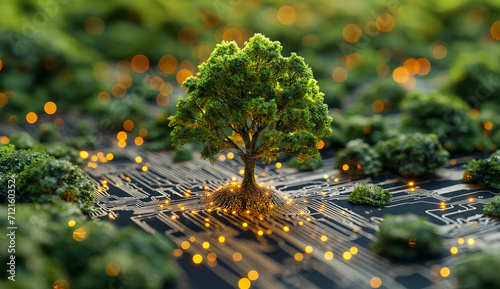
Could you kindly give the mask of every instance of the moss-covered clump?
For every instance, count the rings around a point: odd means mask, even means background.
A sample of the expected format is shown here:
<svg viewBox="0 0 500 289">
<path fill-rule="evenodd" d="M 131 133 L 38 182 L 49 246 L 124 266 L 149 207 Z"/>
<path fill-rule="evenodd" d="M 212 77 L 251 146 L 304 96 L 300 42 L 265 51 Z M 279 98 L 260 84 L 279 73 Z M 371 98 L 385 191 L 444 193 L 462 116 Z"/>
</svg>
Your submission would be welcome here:
<svg viewBox="0 0 500 289">
<path fill-rule="evenodd" d="M 465 166 L 466 170 L 464 173 L 464 180 L 493 188 L 500 189 L 500 153 L 498 152 L 491 155 L 488 159 L 480 160 L 472 160 Z"/>
<path fill-rule="evenodd" d="M 46 122 L 39 125 L 39 129 L 37 133 L 37 136 L 40 142 L 46 143 L 50 142 L 54 142 L 59 140 L 60 136 L 59 130 L 56 128 L 54 124 L 49 122 Z"/>
<path fill-rule="evenodd" d="M 443 248 L 443 242 L 442 237 L 438 233 L 434 225 L 428 223 L 425 218 L 412 214 L 405 215 L 386 215 L 384 220 L 380 225 L 376 235 L 376 239 L 371 245 L 372 249 L 376 252 L 387 256 L 399 259 L 408 259 L 408 260 L 425 257 L 430 257 L 439 255 Z"/>
<path fill-rule="evenodd" d="M 382 206 L 390 203 L 391 199 L 392 199 L 392 195 L 389 190 L 383 189 L 382 187 L 376 186 L 372 184 L 364 184 L 354 188 L 354 190 L 350 193 L 348 197 L 348 201 L 352 203 L 376 206 Z"/>
<path fill-rule="evenodd" d="M 323 167 L 323 161 L 322 159 L 316 160 L 311 160 L 310 162 L 306 162 L 300 163 L 299 159 L 297 157 L 293 157 L 285 164 L 289 167 L 291 167 L 297 169 L 300 171 L 313 171 L 319 168 Z"/>
<path fill-rule="evenodd" d="M 81 167 L 84 163 L 83 159 L 80 156 L 78 151 L 73 148 L 66 145 L 62 143 L 53 143 L 55 144 L 44 145 L 38 146 L 34 148 L 38 151 L 43 151 L 57 159 L 70 161 L 72 163 Z"/>
<path fill-rule="evenodd" d="M 360 138 L 349 142 L 345 148 L 339 151 L 336 155 L 335 168 L 339 169 L 346 174 L 356 176 L 378 176 L 382 171 L 383 167 L 379 155 L 374 148 L 364 142 Z"/>
<path fill-rule="evenodd" d="M 64 280 L 70 286 L 56 288 L 73 288 L 73 284 L 82 289 L 107 288 L 113 284 L 137 289 L 141 288 L 161 289 L 177 275 L 178 268 L 171 256 L 173 245 L 163 237 L 148 234 L 136 228 L 130 227 L 119 229 L 110 223 L 96 220 L 89 221 L 75 206 L 65 203 L 40 205 L 36 204 L 17 204 L 16 209 L 16 223 L 20 229 L 16 233 L 17 238 L 16 247 L 16 282 L 8 280 L 9 273 L 5 270 L 0 271 L 0 287 L 16 289 L 31 288 L 53 288 L 58 280 Z M 7 235 L 8 218 L 2 218 L 0 231 L 3 236 Z M 9 259 L 7 250 L 1 250 L 0 257 L 4 261 Z M 0 205 L 0 214 L 7 216 L 7 207 Z M 76 224 L 72 227 L 67 225 L 72 219 Z"/>
<path fill-rule="evenodd" d="M 500 274 L 497 273 L 500 271 L 500 254 L 498 250 L 496 251 L 482 251 L 466 254 L 460 262 L 455 267 L 453 271 L 457 281 L 457 289 L 485 289 L 500 288 Z"/>
<path fill-rule="evenodd" d="M 483 206 L 483 214 L 495 217 L 500 217 L 500 196 L 496 196 L 491 202 Z"/>
<path fill-rule="evenodd" d="M 449 154 L 440 143 L 436 135 L 427 135 L 419 133 L 402 135 L 380 143 L 376 145 L 376 150 L 380 155 L 384 166 L 389 170 L 395 172 L 404 177 L 417 177 L 434 173 L 439 168 L 445 165 L 447 162 Z"/>
<path fill-rule="evenodd" d="M 471 107 L 458 97 L 436 93 L 427 93 L 416 92 L 408 96 L 402 104 L 404 112 L 402 115 L 402 130 L 409 133 L 420 132 L 430 134 L 436 134 L 441 142 L 448 151 L 473 151 L 475 148 L 480 149 L 489 148 L 489 141 L 482 132 L 478 120 L 471 117 L 470 113 Z"/>
<path fill-rule="evenodd" d="M 26 132 L 19 132 L 13 134 L 9 136 L 9 144 L 13 145 L 18 149 L 31 149 L 40 144 L 31 136 L 31 135 Z"/>
<path fill-rule="evenodd" d="M 96 147 L 98 140 L 95 134 L 95 132 L 90 122 L 84 120 L 77 123 L 75 133 L 76 131 L 76 136 L 68 139 L 68 144 L 73 147 L 80 150 L 88 149 L 92 149 Z"/>
</svg>

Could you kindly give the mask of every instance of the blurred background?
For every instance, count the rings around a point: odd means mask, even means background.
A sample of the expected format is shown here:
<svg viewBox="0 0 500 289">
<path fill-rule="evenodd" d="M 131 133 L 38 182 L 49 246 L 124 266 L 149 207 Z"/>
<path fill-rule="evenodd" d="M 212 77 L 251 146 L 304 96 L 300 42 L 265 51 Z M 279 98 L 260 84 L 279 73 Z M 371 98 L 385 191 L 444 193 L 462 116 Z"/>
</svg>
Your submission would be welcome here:
<svg viewBox="0 0 500 289">
<path fill-rule="evenodd" d="M 334 117 L 334 135 L 324 141 L 326 146 L 343 146 L 349 140 L 360 136 L 349 136 L 349 126 L 364 122 L 360 133 L 369 139 L 374 121 L 388 121 L 390 129 L 437 133 L 448 150 L 485 151 L 495 150 L 500 142 L 499 96 L 500 6 L 499 1 L 380 1 L 340 1 L 318 0 L 309 1 L 223 0 L 204 1 L 116 0 L 104 1 L 30 0 L 3 1 L 0 12 L 0 119 L 14 126 L 31 125 L 32 129 L 59 130 L 65 135 L 78 134 L 74 128 L 66 127 L 67 117 L 81 115 L 91 119 L 99 131 L 114 133 L 124 129 L 139 146 L 145 143 L 151 149 L 170 148 L 166 118 L 173 113 L 179 96 L 186 95 L 179 85 L 189 76 L 196 75 L 198 65 L 209 57 L 216 44 L 222 41 L 235 41 L 240 47 L 257 32 L 282 43 L 284 56 L 296 51 L 311 67 Z M 475 136 L 465 144 L 452 136 L 457 125 L 465 125 L 464 138 Z M 412 91 L 439 91 L 439 97 L 412 95 Z M 434 124 L 418 113 L 430 105 L 436 108 L 425 110 L 433 114 Z M 453 108 L 452 117 L 443 118 L 446 108 L 439 105 L 449 105 Z M 68 141 L 80 149 L 90 145 Z M 2 144 L 10 141 L 7 134 L 1 137 Z M 383 115 L 381 119 L 364 118 L 373 115 Z M 417 122 L 407 119 L 424 118 Z M 413 103 L 404 102 L 411 97 Z M 385 137 L 386 131 L 376 139 Z"/>
</svg>

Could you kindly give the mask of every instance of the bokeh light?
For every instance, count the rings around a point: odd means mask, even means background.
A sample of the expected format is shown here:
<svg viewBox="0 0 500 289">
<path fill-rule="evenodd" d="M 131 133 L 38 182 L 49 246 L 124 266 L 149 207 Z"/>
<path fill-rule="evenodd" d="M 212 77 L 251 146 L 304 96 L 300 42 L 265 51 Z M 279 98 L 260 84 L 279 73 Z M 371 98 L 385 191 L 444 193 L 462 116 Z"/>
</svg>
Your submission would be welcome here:
<svg viewBox="0 0 500 289">
<path fill-rule="evenodd" d="M 47 102 L 44 106 L 44 110 L 47 114 L 51 115 L 53 114 L 57 111 L 57 107 L 55 103 L 53 102 Z"/>
<path fill-rule="evenodd" d="M 358 25 L 354 24 L 349 24 L 345 26 L 343 30 L 343 38 L 348 42 L 353 43 L 358 42 L 362 35 L 362 31 L 361 29 Z"/>
<path fill-rule="evenodd" d="M 85 20 L 84 24 L 84 28 L 87 33 L 92 36 L 98 36 L 102 34 L 104 32 L 105 26 L 104 22 L 99 18 L 97 17 L 90 17 Z"/>
<path fill-rule="evenodd" d="M 289 25 L 293 24 L 296 20 L 297 18 L 297 14 L 296 10 L 292 7 L 287 5 L 280 7 L 277 12 L 277 19 L 281 24 L 285 25 Z"/>
<path fill-rule="evenodd" d="M 393 30 L 395 26 L 395 20 L 393 16 L 391 14 L 387 13 L 383 13 L 377 17 L 376 24 L 377 28 L 382 32 L 389 32 Z"/>
<path fill-rule="evenodd" d="M 150 63 L 148 58 L 144 55 L 140 54 L 133 57 L 131 63 L 132 70 L 137 73 L 142 73 L 146 72 L 149 68 Z"/>
</svg>

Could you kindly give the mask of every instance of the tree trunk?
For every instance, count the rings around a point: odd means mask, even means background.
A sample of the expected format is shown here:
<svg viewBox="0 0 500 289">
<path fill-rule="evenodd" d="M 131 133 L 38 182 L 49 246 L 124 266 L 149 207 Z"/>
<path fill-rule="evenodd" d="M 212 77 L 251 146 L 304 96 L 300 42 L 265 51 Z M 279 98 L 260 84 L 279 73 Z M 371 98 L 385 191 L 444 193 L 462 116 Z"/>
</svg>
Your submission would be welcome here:
<svg viewBox="0 0 500 289">
<path fill-rule="evenodd" d="M 244 166 L 244 176 L 242 184 L 242 189 L 248 193 L 255 192 L 253 193 L 257 192 L 257 184 L 255 180 L 255 173 L 254 175 L 255 167 L 257 162 L 257 158 L 245 158 L 244 160 L 243 158 Z"/>
</svg>

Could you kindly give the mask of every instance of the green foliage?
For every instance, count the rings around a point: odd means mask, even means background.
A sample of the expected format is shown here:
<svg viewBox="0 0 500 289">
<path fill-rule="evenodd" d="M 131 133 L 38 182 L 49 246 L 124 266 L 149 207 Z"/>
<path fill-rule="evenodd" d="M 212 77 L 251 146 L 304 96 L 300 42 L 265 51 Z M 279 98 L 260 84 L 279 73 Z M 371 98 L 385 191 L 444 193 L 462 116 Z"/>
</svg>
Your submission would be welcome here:
<svg viewBox="0 0 500 289">
<path fill-rule="evenodd" d="M 173 129 L 168 125 L 169 123 L 168 117 L 170 116 L 169 112 L 163 111 L 157 115 L 156 120 L 150 120 L 146 122 L 143 127 L 147 129 L 148 133 L 145 139 L 146 141 L 144 147 L 150 150 L 160 150 L 164 149 L 171 148 L 171 137 L 170 135 Z"/>
<path fill-rule="evenodd" d="M 498 152 L 491 155 L 488 159 L 478 160 L 472 160 L 465 166 L 464 179 L 469 182 L 477 183 L 482 185 L 498 189 L 500 189 L 500 153 Z"/>
<path fill-rule="evenodd" d="M 339 114 L 334 114 L 332 125 L 332 134 L 326 138 L 336 144 L 344 147 L 349 141 L 356 139 L 361 139 L 371 145 L 378 143 L 380 141 L 387 139 L 392 134 L 387 128 L 387 121 L 380 115 L 374 115 L 371 117 L 365 117 L 360 115 L 346 116 Z"/>
<path fill-rule="evenodd" d="M 290 167 L 298 169 L 300 171 L 313 171 L 319 168 L 323 167 L 323 162 L 322 158 L 319 160 L 312 160 L 311 162 L 307 163 L 308 162 L 301 163 L 297 157 L 293 157 L 285 164 L 289 167 Z"/>
<path fill-rule="evenodd" d="M 0 174 L 16 174 L 22 172 L 25 168 L 38 161 L 52 159 L 49 155 L 42 151 L 22 150 L 16 150 L 14 146 L 9 144 L 10 145 L 0 146 Z"/>
<path fill-rule="evenodd" d="M 345 148 L 337 152 L 335 158 L 335 168 L 340 169 L 344 173 L 355 176 L 376 176 L 380 174 L 383 168 L 380 156 L 375 149 L 364 142 L 360 138 L 349 142 Z M 347 170 L 344 170 L 343 167 L 346 163 L 349 166 Z"/>
<path fill-rule="evenodd" d="M 13 134 L 9 136 L 9 144 L 13 145 L 18 149 L 31 149 L 38 145 L 39 144 L 31 135 L 26 132 L 19 132 Z"/>
<path fill-rule="evenodd" d="M 60 136 L 59 130 L 57 129 L 53 123 L 49 122 L 46 122 L 39 125 L 39 129 L 37 133 L 37 136 L 40 142 L 46 143 L 49 142 L 53 142 L 59 140 Z"/>
<path fill-rule="evenodd" d="M 364 184 L 354 188 L 354 190 L 350 193 L 348 197 L 348 201 L 352 203 L 376 206 L 382 206 L 390 203 L 391 199 L 392 199 L 392 195 L 389 190 L 383 189 L 382 187 L 376 186 L 372 184 Z"/>
<path fill-rule="evenodd" d="M 473 151 L 475 147 L 489 148 L 489 141 L 482 133 L 478 120 L 471 117 L 469 113 L 471 109 L 464 101 L 455 96 L 445 95 L 438 93 L 427 93 L 416 92 L 409 95 L 402 104 L 402 108 L 406 111 L 402 114 L 402 130 L 408 132 L 419 132 L 436 134 L 447 150 L 452 151 Z"/>
<path fill-rule="evenodd" d="M 331 119 L 328 115 L 327 107 L 323 102 L 323 95 L 316 84 L 311 71 L 302 58 L 293 53 L 288 57 L 281 56 L 282 47 L 279 42 L 273 42 L 258 33 L 240 50 L 235 42 L 224 42 L 218 45 L 207 61 L 199 66 L 200 71 L 197 76 L 189 78 L 182 84 L 190 97 L 180 99 L 177 108 L 177 114 L 171 118 L 170 124 L 175 130 L 171 133 L 174 146 L 182 146 L 189 141 L 195 141 L 205 144 L 201 153 L 202 158 L 215 162 L 219 153 L 230 148 L 236 149 L 243 158 L 256 158 L 261 157 L 269 161 L 275 160 L 277 155 L 284 153 L 297 155 L 301 162 L 320 158 L 316 145 L 319 139 L 332 133 L 329 127 Z M 237 143 L 237 136 L 241 138 L 245 145 L 244 151 Z"/>
<path fill-rule="evenodd" d="M 175 148 L 174 150 L 174 154 L 173 161 L 176 162 L 181 162 L 188 161 L 193 159 L 193 150 L 191 146 L 187 145 L 186 145 L 182 148 Z"/>
<path fill-rule="evenodd" d="M 397 110 L 401 102 L 404 98 L 407 92 L 405 88 L 390 78 L 378 78 L 361 89 L 358 96 L 359 98 L 346 109 L 345 113 L 349 115 L 373 115 L 375 112 L 373 108 L 373 103 L 378 100 L 382 102 L 384 106 L 382 111 L 378 111 L 376 112 L 384 113 L 393 110 Z"/>
<path fill-rule="evenodd" d="M 68 142 L 69 145 L 79 150 L 92 149 L 96 147 L 98 141 L 95 135 L 95 131 L 92 125 L 89 121 L 79 121 L 76 126 L 76 136 L 69 139 Z"/>
<path fill-rule="evenodd" d="M 453 271 L 457 281 L 457 289 L 485 289 L 500 288 L 500 276 L 498 273 L 500 269 L 500 255 L 497 249 L 496 251 L 482 251 L 470 253 L 467 253 L 454 268 Z"/>
<path fill-rule="evenodd" d="M 84 163 L 83 159 L 79 155 L 79 151 L 71 147 L 66 146 L 64 143 L 55 143 L 48 145 L 41 145 L 36 147 L 35 150 L 39 151 L 43 151 L 57 159 L 66 160 L 78 166 L 82 167 Z"/>
<path fill-rule="evenodd" d="M 58 204 L 34 205 L 20 204 L 16 206 L 16 223 L 21 229 L 16 231 L 16 282 L 7 280 L 8 273 L 5 269 L 0 272 L 0 287 L 16 289 L 27 288 L 51 288 L 56 280 L 64 279 L 68 282 L 72 289 L 74 285 L 81 289 L 102 288 L 108 288 L 112 284 L 133 288 L 161 289 L 178 274 L 178 267 L 170 256 L 173 248 L 172 244 L 163 237 L 158 235 L 150 235 L 134 227 L 118 228 L 107 222 L 86 219 L 75 206 L 63 203 Z M 0 231 L 4 237 L 7 233 L 7 218 L 2 218 Z M 81 241 L 77 241 L 73 238 L 75 230 L 83 230 L 82 234 L 77 235 L 81 238 L 86 237 Z M 4 261 L 9 259 L 7 250 L 2 250 L 0 256 Z M 7 206 L 0 206 L 0 211 L 3 215 L 7 215 Z M 73 228 L 67 225 L 69 220 L 74 220 L 76 224 Z M 115 277 L 110 276 L 106 272 L 112 273 L 119 274 Z"/>
<path fill-rule="evenodd" d="M 86 178 L 81 169 L 68 161 L 64 160 L 45 159 L 32 163 L 19 173 L 17 182 L 18 182 L 16 198 L 20 201 L 38 203 L 44 203 L 57 202 L 62 200 L 76 204 L 82 211 L 87 212 L 94 210 L 93 200 L 94 196 L 94 186 L 92 182 Z"/>
<path fill-rule="evenodd" d="M 449 154 L 440 144 L 436 135 L 427 135 L 419 133 L 402 135 L 377 144 L 376 148 L 386 169 L 393 171 L 404 177 L 417 177 L 432 174 L 439 168 L 445 165 L 447 162 Z"/>
<path fill-rule="evenodd" d="M 376 236 L 376 240 L 371 244 L 371 248 L 376 252 L 387 256 L 399 259 L 414 259 L 424 257 L 430 257 L 439 255 L 443 248 L 443 242 L 442 237 L 437 232 L 436 228 L 431 224 L 427 222 L 425 218 L 412 214 L 404 215 L 386 215 L 384 220 L 379 226 Z"/>
<path fill-rule="evenodd" d="M 495 196 L 491 202 L 483 206 L 483 214 L 496 217 L 500 217 L 500 196 Z"/>
</svg>

